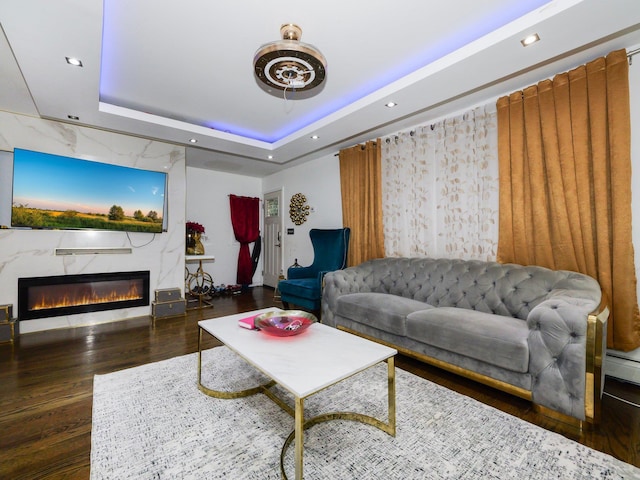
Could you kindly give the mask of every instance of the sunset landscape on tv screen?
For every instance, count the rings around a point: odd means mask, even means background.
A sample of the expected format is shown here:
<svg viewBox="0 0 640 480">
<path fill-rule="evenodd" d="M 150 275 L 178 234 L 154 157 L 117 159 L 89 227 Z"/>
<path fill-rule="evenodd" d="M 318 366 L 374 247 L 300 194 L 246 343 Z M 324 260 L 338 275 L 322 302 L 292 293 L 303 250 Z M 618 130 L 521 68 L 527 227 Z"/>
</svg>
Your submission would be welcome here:
<svg viewBox="0 0 640 480">
<path fill-rule="evenodd" d="M 68 230 L 85 229 L 159 233 L 163 231 L 167 174 L 165 173 L 24 150 L 14 149 L 13 188 L 11 226 L 38 229 L 64 229 Z"/>
</svg>

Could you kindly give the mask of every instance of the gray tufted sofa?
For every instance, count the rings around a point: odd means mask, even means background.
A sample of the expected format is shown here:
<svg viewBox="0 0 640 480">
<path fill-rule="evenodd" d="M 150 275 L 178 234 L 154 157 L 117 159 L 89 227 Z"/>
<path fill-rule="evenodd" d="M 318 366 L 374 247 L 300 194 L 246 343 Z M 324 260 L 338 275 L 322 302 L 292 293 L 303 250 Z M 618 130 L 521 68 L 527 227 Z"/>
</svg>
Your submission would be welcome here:
<svg viewBox="0 0 640 480">
<path fill-rule="evenodd" d="M 326 274 L 322 300 L 322 322 L 395 347 L 400 352 L 530 400 L 544 413 L 582 425 L 582 421 L 597 422 L 603 381 L 602 362 L 608 311 L 603 301 L 600 286 L 594 278 L 574 272 L 549 270 L 541 267 L 457 259 L 401 258 L 383 258 Z"/>
</svg>

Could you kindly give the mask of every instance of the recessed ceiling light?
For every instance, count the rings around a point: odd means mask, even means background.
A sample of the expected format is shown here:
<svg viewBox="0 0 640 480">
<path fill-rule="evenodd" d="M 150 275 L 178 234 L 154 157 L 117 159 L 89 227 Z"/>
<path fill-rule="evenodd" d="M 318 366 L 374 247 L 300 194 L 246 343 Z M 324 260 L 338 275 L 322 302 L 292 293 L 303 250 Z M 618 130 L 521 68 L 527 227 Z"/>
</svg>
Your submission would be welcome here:
<svg viewBox="0 0 640 480">
<path fill-rule="evenodd" d="M 194 144 L 198 142 L 198 140 L 194 138 L 190 138 L 189 141 L 190 143 L 194 143 Z"/>
<path fill-rule="evenodd" d="M 319 138 L 319 136 L 317 135 L 312 135 L 310 138 L 314 140 L 320 139 Z"/>
<path fill-rule="evenodd" d="M 78 121 L 79 119 L 79 117 L 74 115 L 68 115 L 68 118 L 72 120 Z"/>
<path fill-rule="evenodd" d="M 397 103 L 396 103 L 392 101 L 389 102 L 384 105 L 389 108 L 393 108 L 393 107 L 397 106 Z"/>
<path fill-rule="evenodd" d="M 66 58 L 66 62 L 71 65 L 81 67 L 83 66 L 82 62 L 80 59 L 72 57 L 64 57 Z"/>
<path fill-rule="evenodd" d="M 521 40 L 521 44 L 526 47 L 540 40 L 539 34 L 535 33 L 530 35 Z"/>
</svg>

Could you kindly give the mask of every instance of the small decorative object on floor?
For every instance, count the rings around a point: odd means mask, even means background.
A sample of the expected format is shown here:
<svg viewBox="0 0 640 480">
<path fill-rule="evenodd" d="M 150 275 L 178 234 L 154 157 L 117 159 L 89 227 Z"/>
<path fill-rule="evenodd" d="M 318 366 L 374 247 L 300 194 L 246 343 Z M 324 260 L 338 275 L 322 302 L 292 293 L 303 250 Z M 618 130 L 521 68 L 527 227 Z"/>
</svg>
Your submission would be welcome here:
<svg viewBox="0 0 640 480">
<path fill-rule="evenodd" d="M 186 311 L 186 301 L 182 296 L 181 288 L 174 287 L 176 288 L 156 289 L 155 292 L 155 299 L 152 303 L 152 317 L 155 325 L 155 320 L 161 318 L 185 315 Z"/>
<path fill-rule="evenodd" d="M 189 255 L 203 255 L 205 252 L 203 244 L 201 242 L 201 235 L 206 232 L 204 226 L 196 222 L 186 221 L 186 253 Z"/>
<path fill-rule="evenodd" d="M 19 326 L 18 319 L 13 317 L 13 304 L 7 304 L 5 305 L 0 305 L 0 342 L 8 341 L 13 343 L 14 339 L 19 333 Z"/>
<path fill-rule="evenodd" d="M 255 318 L 254 324 L 256 328 L 270 335 L 279 336 L 290 336 L 297 335 L 305 331 L 311 325 L 318 320 L 313 314 L 303 311 L 293 310 L 291 311 L 278 311 L 265 313 Z"/>
</svg>

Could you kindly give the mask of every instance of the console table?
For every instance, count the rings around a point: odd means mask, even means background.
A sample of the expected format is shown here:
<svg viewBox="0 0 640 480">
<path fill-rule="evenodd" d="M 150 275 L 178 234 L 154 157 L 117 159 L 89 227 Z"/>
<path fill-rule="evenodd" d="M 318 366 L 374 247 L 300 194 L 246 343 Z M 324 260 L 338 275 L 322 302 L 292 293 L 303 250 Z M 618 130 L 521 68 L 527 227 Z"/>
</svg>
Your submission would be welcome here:
<svg viewBox="0 0 640 480">
<path fill-rule="evenodd" d="M 209 307 L 213 307 L 211 300 L 213 289 L 213 280 L 210 274 L 204 271 L 203 266 L 203 262 L 211 262 L 215 261 L 215 256 L 211 255 L 185 255 L 185 263 L 198 263 L 198 267 L 196 271 L 192 273 L 185 265 L 185 295 L 189 304 L 189 300 L 196 301 L 198 304 L 189 309 L 199 309 Z"/>
</svg>

